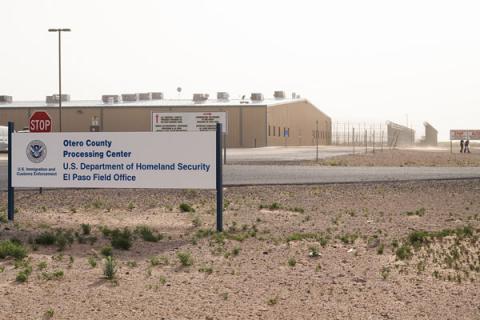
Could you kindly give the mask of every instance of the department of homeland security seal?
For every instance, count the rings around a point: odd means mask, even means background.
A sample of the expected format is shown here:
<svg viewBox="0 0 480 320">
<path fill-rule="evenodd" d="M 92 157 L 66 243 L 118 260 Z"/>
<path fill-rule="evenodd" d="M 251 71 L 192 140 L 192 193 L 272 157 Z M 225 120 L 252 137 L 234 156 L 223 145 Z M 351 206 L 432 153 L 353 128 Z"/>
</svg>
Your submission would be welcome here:
<svg viewBox="0 0 480 320">
<path fill-rule="evenodd" d="M 43 161 L 46 157 L 47 153 L 47 149 L 45 144 L 41 141 L 39 140 L 32 140 L 27 146 L 26 150 L 26 154 L 29 160 L 34 163 L 39 163 Z"/>
</svg>

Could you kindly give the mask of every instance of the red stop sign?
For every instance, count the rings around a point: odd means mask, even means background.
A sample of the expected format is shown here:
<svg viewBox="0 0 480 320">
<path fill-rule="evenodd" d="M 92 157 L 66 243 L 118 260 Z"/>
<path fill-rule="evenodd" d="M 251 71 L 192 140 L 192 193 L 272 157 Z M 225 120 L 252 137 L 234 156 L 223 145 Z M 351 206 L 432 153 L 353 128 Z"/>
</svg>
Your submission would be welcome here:
<svg viewBox="0 0 480 320">
<path fill-rule="evenodd" d="M 52 130 L 52 122 L 51 118 L 47 112 L 41 111 L 35 111 L 31 116 L 29 120 L 29 131 L 32 132 L 51 132 Z"/>
</svg>

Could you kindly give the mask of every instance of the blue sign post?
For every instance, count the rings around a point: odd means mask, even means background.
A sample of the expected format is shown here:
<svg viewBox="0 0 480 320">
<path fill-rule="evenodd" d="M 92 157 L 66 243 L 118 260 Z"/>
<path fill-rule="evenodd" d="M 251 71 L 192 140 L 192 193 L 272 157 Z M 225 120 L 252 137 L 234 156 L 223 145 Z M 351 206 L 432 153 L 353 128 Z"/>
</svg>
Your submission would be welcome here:
<svg viewBox="0 0 480 320">
<path fill-rule="evenodd" d="M 223 180 L 222 159 L 222 149 L 221 151 L 222 143 L 222 124 L 217 122 L 216 127 L 216 228 L 217 232 L 223 232 Z"/>
<path fill-rule="evenodd" d="M 14 218 L 14 189 L 12 186 L 12 134 L 14 131 L 14 123 L 12 122 L 8 122 L 8 214 L 8 220 L 13 222 Z"/>
</svg>

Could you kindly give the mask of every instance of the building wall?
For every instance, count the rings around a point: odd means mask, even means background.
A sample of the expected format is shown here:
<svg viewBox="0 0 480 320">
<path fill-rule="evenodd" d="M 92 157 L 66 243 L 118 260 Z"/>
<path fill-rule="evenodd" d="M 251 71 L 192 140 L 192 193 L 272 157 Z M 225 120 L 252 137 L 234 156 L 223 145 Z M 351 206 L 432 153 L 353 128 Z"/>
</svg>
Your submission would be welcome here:
<svg viewBox="0 0 480 320">
<path fill-rule="evenodd" d="M 319 144 L 326 145 L 331 144 L 331 118 L 326 115 L 309 102 L 306 100 L 295 102 L 272 106 L 268 107 L 267 116 L 267 141 L 268 146 L 299 146 L 316 145 L 315 135 L 316 131 L 316 124 L 318 120 Z M 283 133 L 288 130 L 288 137 Z"/>
<path fill-rule="evenodd" d="M 427 123 L 425 123 L 425 139 L 424 144 L 430 146 L 437 146 L 438 144 L 438 133 L 436 129 L 434 127 Z"/>
<path fill-rule="evenodd" d="M 95 107 L 62 107 L 62 130 L 66 132 L 84 132 L 89 131 L 94 117 L 98 119 L 101 131 L 110 132 L 120 132 L 151 131 L 151 112 L 227 112 L 228 132 L 226 138 L 227 147 L 264 147 L 267 143 L 265 126 L 266 122 L 266 106 L 261 106 L 203 107 L 130 107 L 117 106 Z M 14 121 L 16 130 L 21 130 L 28 126 L 28 119 L 33 112 L 42 110 L 48 112 L 53 121 L 53 131 L 59 131 L 59 118 L 58 107 L 28 108 L 23 107 L 19 108 L 0 106 L 0 125 L 7 125 L 7 121 Z"/>
<path fill-rule="evenodd" d="M 331 144 L 331 119 L 306 100 L 301 100 L 267 107 L 266 105 L 216 106 L 177 106 L 173 107 L 157 106 L 134 107 L 122 106 L 76 107 L 62 107 L 62 129 L 66 132 L 88 132 L 94 118 L 98 119 L 100 131 L 111 132 L 118 132 L 151 131 L 151 112 L 226 112 L 228 121 L 228 132 L 226 138 L 227 147 L 235 147 L 293 146 L 308 145 L 315 145 L 316 120 L 318 121 L 319 139 L 319 144 Z M 8 121 L 14 121 L 16 129 L 20 130 L 28 126 L 28 119 L 33 112 L 41 110 L 48 112 L 53 119 L 53 131 L 59 131 L 59 116 L 58 107 L 40 107 L 36 108 L 0 106 L 0 125 L 6 125 Z M 284 130 L 288 130 L 288 137 L 284 137 Z M 272 129 L 275 128 L 275 135 Z M 280 127 L 280 137 L 278 131 Z"/>
<path fill-rule="evenodd" d="M 387 125 L 388 146 L 392 147 L 403 146 L 413 145 L 415 141 L 415 132 L 414 130 L 404 126 L 396 124 L 390 121 Z"/>
</svg>

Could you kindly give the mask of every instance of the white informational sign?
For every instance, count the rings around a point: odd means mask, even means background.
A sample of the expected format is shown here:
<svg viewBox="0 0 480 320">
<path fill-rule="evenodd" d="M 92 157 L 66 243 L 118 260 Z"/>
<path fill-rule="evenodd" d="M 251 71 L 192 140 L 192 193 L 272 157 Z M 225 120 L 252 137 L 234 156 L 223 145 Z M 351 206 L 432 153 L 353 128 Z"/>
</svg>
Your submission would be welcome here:
<svg viewBox="0 0 480 320">
<path fill-rule="evenodd" d="M 225 112 L 183 112 L 181 113 L 152 113 L 152 132 L 175 132 L 198 131 L 216 131 L 216 123 L 222 123 L 222 132 L 227 133 L 227 118 Z"/>
<path fill-rule="evenodd" d="M 465 139 L 474 140 L 480 140 L 480 130 L 466 130 L 460 129 L 462 130 L 450 130 L 450 140 L 467 140 Z"/>
<path fill-rule="evenodd" d="M 151 132 L 133 132 L 125 133 L 117 132 L 85 133 L 12 133 L 12 186 L 17 187 L 110 188 L 173 188 L 216 189 L 216 132 L 212 132 L 182 132 L 158 134 Z"/>
</svg>

